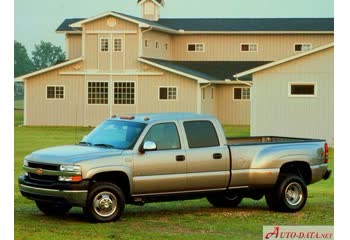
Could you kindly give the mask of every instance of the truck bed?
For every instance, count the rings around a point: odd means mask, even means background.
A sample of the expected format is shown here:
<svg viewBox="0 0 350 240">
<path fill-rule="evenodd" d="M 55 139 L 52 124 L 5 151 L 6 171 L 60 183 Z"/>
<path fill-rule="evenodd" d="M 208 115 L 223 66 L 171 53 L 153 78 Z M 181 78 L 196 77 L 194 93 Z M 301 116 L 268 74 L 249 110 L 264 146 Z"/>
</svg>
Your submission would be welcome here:
<svg viewBox="0 0 350 240">
<path fill-rule="evenodd" d="M 282 143 L 292 143 L 307 142 L 311 142 L 326 141 L 324 140 L 317 139 L 297 138 L 286 137 L 272 136 L 256 136 L 252 137 L 244 137 L 226 138 L 228 146 L 229 145 L 247 145 L 262 144 L 266 144 L 277 143 L 275 144 Z"/>
</svg>

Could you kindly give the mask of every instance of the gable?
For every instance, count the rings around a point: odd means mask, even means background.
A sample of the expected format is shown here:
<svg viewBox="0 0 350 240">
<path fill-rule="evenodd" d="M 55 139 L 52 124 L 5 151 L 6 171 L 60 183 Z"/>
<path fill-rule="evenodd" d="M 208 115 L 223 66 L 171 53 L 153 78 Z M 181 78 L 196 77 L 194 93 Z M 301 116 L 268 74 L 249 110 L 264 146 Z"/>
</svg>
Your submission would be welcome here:
<svg viewBox="0 0 350 240">
<path fill-rule="evenodd" d="M 129 21 L 113 16 L 104 16 L 106 17 L 99 18 L 95 20 L 85 23 L 84 26 L 86 31 L 133 31 L 136 33 L 138 30 L 138 25 Z"/>
</svg>

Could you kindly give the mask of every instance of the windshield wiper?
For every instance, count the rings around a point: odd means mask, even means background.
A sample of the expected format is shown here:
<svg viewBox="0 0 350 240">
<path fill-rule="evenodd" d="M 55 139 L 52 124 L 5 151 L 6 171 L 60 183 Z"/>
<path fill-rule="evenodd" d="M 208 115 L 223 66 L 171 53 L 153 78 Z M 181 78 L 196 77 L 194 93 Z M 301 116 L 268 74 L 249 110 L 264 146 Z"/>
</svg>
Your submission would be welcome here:
<svg viewBox="0 0 350 240">
<path fill-rule="evenodd" d="M 94 144 L 93 146 L 101 147 L 114 148 L 116 148 L 112 145 L 108 144 Z"/>
<path fill-rule="evenodd" d="M 89 145 L 89 146 L 93 145 L 93 144 L 89 142 L 82 141 L 78 143 L 80 144 L 78 145 Z"/>
</svg>

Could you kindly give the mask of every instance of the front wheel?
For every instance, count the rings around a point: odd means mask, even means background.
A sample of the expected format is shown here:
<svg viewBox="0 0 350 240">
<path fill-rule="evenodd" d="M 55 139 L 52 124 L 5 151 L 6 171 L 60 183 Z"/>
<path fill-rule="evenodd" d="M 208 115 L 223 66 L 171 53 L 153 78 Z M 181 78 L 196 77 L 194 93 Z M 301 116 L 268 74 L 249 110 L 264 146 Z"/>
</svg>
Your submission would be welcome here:
<svg viewBox="0 0 350 240">
<path fill-rule="evenodd" d="M 221 193 L 209 195 L 207 197 L 208 200 L 213 206 L 218 207 L 237 207 L 241 202 L 243 198 L 239 195 L 235 193 L 231 192 L 224 192 L 226 193 Z"/>
<path fill-rule="evenodd" d="M 62 203 L 51 203 L 40 201 L 36 201 L 36 206 L 37 204 L 38 209 L 47 215 L 63 215 L 69 212 L 69 210 L 73 207 L 69 205 Z"/>
<path fill-rule="evenodd" d="M 297 212 L 301 210 L 305 206 L 307 199 L 308 194 L 307 187 L 303 179 L 297 175 L 288 175 L 280 181 L 275 190 L 269 193 L 265 196 L 268 206 L 273 210 L 281 211 L 286 212 Z"/>
<path fill-rule="evenodd" d="M 122 191 L 119 187 L 114 184 L 107 182 L 97 182 L 92 186 L 88 196 L 87 204 L 83 211 L 91 221 L 98 222 L 108 222 L 115 221 L 119 219 L 124 209 L 125 205 L 125 199 L 124 195 Z"/>
</svg>

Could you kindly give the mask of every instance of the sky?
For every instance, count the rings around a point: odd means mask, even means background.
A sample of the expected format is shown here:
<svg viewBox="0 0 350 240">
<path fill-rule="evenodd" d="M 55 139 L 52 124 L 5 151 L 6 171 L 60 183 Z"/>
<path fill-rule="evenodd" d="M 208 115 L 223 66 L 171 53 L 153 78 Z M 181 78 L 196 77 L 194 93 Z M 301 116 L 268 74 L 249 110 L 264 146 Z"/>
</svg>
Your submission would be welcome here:
<svg viewBox="0 0 350 240">
<path fill-rule="evenodd" d="M 64 48 L 65 39 L 64 35 L 55 33 L 56 28 L 62 23 L 65 18 L 84 17 L 91 17 L 109 11 L 116 11 L 136 16 L 140 16 L 140 8 L 137 4 L 137 0 L 15 0 L 15 17 L 14 21 L 15 39 L 25 45 L 30 55 L 36 43 L 37 44 L 42 40 L 51 42 Z M 267 18 L 282 17 L 334 17 L 334 11 L 333 0 L 214 0 L 165 0 L 165 6 L 161 12 L 161 18 L 179 18 L 183 17 L 192 18 L 254 18 L 263 17 Z"/>
</svg>

